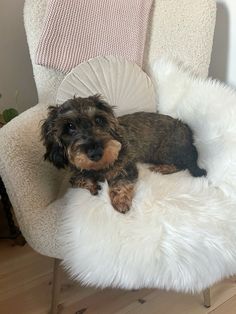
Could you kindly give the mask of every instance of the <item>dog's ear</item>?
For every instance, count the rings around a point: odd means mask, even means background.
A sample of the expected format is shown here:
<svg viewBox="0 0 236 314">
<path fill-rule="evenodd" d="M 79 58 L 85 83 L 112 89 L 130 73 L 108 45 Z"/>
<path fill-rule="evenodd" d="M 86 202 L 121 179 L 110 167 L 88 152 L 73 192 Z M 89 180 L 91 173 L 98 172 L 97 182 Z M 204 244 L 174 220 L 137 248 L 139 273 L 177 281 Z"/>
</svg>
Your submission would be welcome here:
<svg viewBox="0 0 236 314">
<path fill-rule="evenodd" d="M 102 99 L 101 95 L 97 94 L 89 97 L 88 98 L 93 100 L 97 109 L 104 111 L 109 114 L 112 114 L 114 117 L 114 113 L 113 111 L 114 107 L 112 106 L 111 106 Z"/>
<path fill-rule="evenodd" d="M 53 165 L 57 167 L 58 169 L 63 168 L 65 168 L 68 164 L 68 160 L 65 154 L 64 148 L 62 147 L 57 143 L 50 143 L 46 144 L 46 152 L 43 159 L 48 160 L 53 163 Z"/>
<path fill-rule="evenodd" d="M 66 168 L 64 167 L 68 165 L 68 160 L 66 156 L 64 147 L 63 146 L 60 142 L 56 135 L 55 124 L 55 119 L 57 118 L 58 114 L 58 106 L 50 106 L 49 108 L 49 112 L 48 117 L 44 122 L 41 129 L 41 138 L 45 147 L 46 147 L 46 152 L 44 155 L 44 160 L 48 160 L 54 164 L 57 168 Z"/>
</svg>

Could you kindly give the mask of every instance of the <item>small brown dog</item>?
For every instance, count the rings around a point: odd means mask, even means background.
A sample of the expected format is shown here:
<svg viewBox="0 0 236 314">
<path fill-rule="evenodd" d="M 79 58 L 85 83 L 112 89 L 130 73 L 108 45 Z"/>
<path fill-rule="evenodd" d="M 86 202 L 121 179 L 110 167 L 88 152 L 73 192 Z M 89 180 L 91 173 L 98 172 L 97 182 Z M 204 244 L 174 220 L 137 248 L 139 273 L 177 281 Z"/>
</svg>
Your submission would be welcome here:
<svg viewBox="0 0 236 314">
<path fill-rule="evenodd" d="M 114 208 L 120 212 L 124 213 L 129 210 L 132 203 L 135 183 L 138 177 L 137 162 L 152 164 L 151 170 L 163 173 L 172 173 L 187 168 L 194 177 L 206 176 L 206 171 L 199 168 L 197 164 L 198 154 L 193 142 L 192 132 L 188 126 L 180 121 L 169 116 L 153 113 L 139 112 L 122 116 L 118 118 L 115 117 L 112 107 L 103 101 L 100 96 L 96 95 L 86 98 L 76 98 L 68 100 L 60 106 L 49 106 L 49 114 L 42 126 L 42 138 L 46 147 L 45 157 L 58 168 L 63 168 L 67 166 L 74 172 L 70 181 L 74 187 L 86 188 L 95 196 L 100 188 L 99 182 L 108 180 L 110 200 Z"/>
</svg>

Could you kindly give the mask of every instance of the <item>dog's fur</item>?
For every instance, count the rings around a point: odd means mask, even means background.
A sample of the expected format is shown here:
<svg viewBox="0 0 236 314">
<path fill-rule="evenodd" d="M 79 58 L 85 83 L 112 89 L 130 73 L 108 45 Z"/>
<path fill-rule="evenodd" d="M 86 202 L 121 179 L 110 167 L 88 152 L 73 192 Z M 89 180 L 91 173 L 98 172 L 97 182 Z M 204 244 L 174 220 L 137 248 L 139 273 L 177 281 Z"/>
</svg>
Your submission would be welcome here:
<svg viewBox="0 0 236 314">
<path fill-rule="evenodd" d="M 163 173 L 172 173 L 184 169 L 188 169 L 192 175 L 197 177 L 206 175 L 206 171 L 197 166 L 198 153 L 193 143 L 193 137 L 190 128 L 179 120 L 156 113 L 139 112 L 116 118 L 112 107 L 103 101 L 100 96 L 96 95 L 85 98 L 80 97 L 68 100 L 60 106 L 49 106 L 49 114 L 42 126 L 42 138 L 46 149 L 45 158 L 52 162 L 58 168 L 68 167 L 74 172 L 70 181 L 74 187 L 87 188 L 93 195 L 97 194 L 100 187 L 99 183 L 107 179 L 109 186 L 109 192 L 112 205 L 118 211 L 124 213 L 131 207 L 135 183 L 138 177 L 137 162 L 152 164 L 151 170 Z"/>
</svg>

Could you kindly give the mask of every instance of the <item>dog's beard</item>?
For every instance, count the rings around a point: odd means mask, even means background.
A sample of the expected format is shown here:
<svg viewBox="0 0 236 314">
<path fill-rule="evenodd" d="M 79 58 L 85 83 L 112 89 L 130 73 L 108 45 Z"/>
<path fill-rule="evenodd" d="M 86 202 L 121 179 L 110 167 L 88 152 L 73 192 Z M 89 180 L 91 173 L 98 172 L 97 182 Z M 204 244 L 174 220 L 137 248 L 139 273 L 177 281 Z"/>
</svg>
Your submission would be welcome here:
<svg viewBox="0 0 236 314">
<path fill-rule="evenodd" d="M 99 170 L 109 168 L 118 159 L 119 153 L 121 149 L 121 143 L 116 140 L 109 140 L 105 145 L 102 158 L 101 159 L 97 161 L 93 161 L 89 159 L 87 155 L 83 152 L 80 151 L 79 148 L 75 151 L 70 148 L 72 147 L 69 147 L 67 151 L 68 155 L 68 158 L 71 164 L 78 168 L 82 170 Z"/>
</svg>

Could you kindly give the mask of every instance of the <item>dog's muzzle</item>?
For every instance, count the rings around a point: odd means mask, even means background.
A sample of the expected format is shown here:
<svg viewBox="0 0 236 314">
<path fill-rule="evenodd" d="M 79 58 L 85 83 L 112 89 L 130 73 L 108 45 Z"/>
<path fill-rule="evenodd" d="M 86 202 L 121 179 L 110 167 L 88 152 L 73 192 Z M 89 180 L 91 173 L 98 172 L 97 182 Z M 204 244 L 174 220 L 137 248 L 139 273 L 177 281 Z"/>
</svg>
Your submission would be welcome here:
<svg viewBox="0 0 236 314">
<path fill-rule="evenodd" d="M 95 141 L 86 146 L 85 151 L 85 152 L 88 157 L 91 161 L 98 161 L 102 158 L 104 150 L 102 143 L 97 141 Z"/>
<path fill-rule="evenodd" d="M 114 163 L 117 159 L 119 155 L 121 148 L 121 143 L 115 140 L 111 140 L 104 143 L 103 142 L 95 141 L 88 143 L 85 145 L 80 146 L 76 143 L 68 148 L 67 153 L 69 162 L 77 168 L 81 169 L 92 170 L 99 170 L 104 169 L 108 167 Z"/>
</svg>

